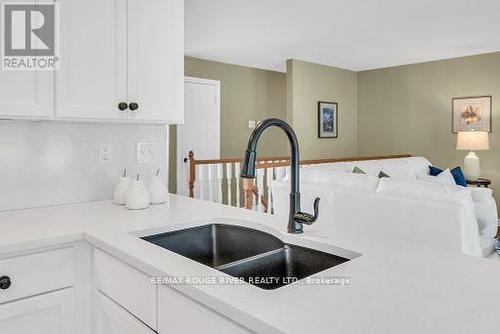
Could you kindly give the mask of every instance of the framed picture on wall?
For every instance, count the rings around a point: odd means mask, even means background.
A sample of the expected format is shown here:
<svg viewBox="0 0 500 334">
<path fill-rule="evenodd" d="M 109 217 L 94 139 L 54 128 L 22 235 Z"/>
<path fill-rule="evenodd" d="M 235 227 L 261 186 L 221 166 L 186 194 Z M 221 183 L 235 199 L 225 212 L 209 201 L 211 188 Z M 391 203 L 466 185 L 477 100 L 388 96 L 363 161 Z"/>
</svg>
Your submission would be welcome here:
<svg viewBox="0 0 500 334">
<path fill-rule="evenodd" d="M 320 101 L 318 104 L 318 138 L 338 138 L 338 104 L 334 102 L 327 102 Z"/>
<path fill-rule="evenodd" d="M 468 97 L 452 98 L 452 129 L 453 133 L 473 130 L 480 131 L 491 132 L 492 126 L 492 96 L 476 96 L 472 97 Z"/>
</svg>

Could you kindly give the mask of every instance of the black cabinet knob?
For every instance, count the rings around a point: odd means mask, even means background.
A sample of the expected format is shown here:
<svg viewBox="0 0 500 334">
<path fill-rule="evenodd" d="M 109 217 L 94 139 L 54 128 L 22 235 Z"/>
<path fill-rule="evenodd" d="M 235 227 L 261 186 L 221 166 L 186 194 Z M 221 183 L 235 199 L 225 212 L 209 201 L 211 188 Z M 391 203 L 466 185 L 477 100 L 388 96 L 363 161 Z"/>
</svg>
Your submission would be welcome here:
<svg viewBox="0 0 500 334">
<path fill-rule="evenodd" d="M 9 277 L 7 276 L 1 276 L 0 279 L 0 289 L 4 290 L 8 289 L 11 285 L 11 281 Z"/>
<path fill-rule="evenodd" d="M 128 107 L 129 107 L 130 110 L 134 111 L 138 109 L 139 107 L 138 103 L 133 102 L 131 103 L 130 103 Z"/>
<path fill-rule="evenodd" d="M 123 102 L 120 102 L 118 105 L 118 109 L 122 111 L 127 109 L 128 106 L 127 103 Z"/>
</svg>

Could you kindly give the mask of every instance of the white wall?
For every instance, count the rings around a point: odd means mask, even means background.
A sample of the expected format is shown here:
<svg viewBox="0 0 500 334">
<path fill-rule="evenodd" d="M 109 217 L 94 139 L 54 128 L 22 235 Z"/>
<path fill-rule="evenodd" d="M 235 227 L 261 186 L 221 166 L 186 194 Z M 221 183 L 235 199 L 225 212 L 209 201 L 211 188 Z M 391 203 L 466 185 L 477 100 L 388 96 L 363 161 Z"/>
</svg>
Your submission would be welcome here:
<svg viewBox="0 0 500 334">
<path fill-rule="evenodd" d="M 124 167 L 135 173 L 139 172 L 147 181 L 157 168 L 161 168 L 163 177 L 168 178 L 168 128 L 164 126 L 81 124 L 67 124 L 40 122 L 0 122 L 0 211 L 23 208 L 108 199 L 112 198 L 114 183 Z M 160 164 L 136 164 L 136 142 L 155 142 L 159 144 L 161 153 Z M 98 153 L 100 143 L 113 144 L 113 162 L 108 165 L 99 164 Z"/>
</svg>

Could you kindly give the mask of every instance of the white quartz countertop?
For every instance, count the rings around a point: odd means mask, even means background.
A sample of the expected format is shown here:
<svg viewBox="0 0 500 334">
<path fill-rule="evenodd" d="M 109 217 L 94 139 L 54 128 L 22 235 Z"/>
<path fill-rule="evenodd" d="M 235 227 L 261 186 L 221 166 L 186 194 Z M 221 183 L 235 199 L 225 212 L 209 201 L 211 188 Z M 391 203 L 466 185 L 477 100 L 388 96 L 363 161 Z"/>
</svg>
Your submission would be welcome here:
<svg viewBox="0 0 500 334">
<path fill-rule="evenodd" d="M 362 255 L 350 261 L 321 273 L 324 277 L 342 277 L 350 279 L 350 285 L 313 285 L 291 284 L 275 290 L 263 290 L 248 284 L 175 285 L 171 286 L 201 303 L 259 333 L 487 333 L 497 332 L 500 307 L 500 261 L 472 257 L 397 241 L 369 239 L 359 235 L 346 234 L 335 229 L 335 224 L 304 226 L 305 233 L 299 236 L 286 234 L 286 219 L 257 213 L 252 211 L 171 195 L 169 205 L 153 206 L 146 210 L 130 211 L 109 202 L 98 202 L 0 213 L 0 254 L 65 243 L 84 239 L 103 250 L 152 276 L 201 277 L 205 276 L 224 277 L 224 274 L 142 240 L 136 236 L 158 233 L 180 227 L 198 225 L 209 222 L 218 222 L 248 226 L 274 234 L 284 241 L 339 254 L 355 252 Z"/>
</svg>

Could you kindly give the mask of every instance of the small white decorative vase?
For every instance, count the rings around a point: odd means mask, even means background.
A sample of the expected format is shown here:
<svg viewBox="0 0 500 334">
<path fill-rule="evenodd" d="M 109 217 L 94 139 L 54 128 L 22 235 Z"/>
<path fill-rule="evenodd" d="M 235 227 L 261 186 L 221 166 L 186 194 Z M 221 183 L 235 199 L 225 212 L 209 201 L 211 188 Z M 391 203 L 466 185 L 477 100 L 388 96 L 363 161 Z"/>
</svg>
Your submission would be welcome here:
<svg viewBox="0 0 500 334">
<path fill-rule="evenodd" d="M 161 178 L 162 177 L 157 176 L 153 176 L 151 180 L 149 185 L 149 189 L 151 197 L 151 204 L 162 204 L 167 202 L 168 200 L 168 190 Z"/>
<path fill-rule="evenodd" d="M 168 203 L 168 189 L 166 185 L 164 184 L 162 178 L 158 175 L 160 175 L 160 170 L 158 169 L 155 175 L 151 179 L 150 183 L 149 184 L 149 189 L 151 197 L 151 204 L 159 204 Z"/>
<path fill-rule="evenodd" d="M 113 199 L 113 203 L 120 205 L 125 205 L 126 200 L 126 196 L 131 184 L 131 179 L 126 174 L 126 169 L 125 169 L 122 176 L 118 181 L 115 187 Z"/>
<path fill-rule="evenodd" d="M 138 210 L 148 208 L 150 203 L 150 196 L 149 191 L 142 181 L 139 175 L 137 175 L 137 178 L 131 182 L 130 188 L 126 196 L 126 207 L 131 210 Z"/>
</svg>

